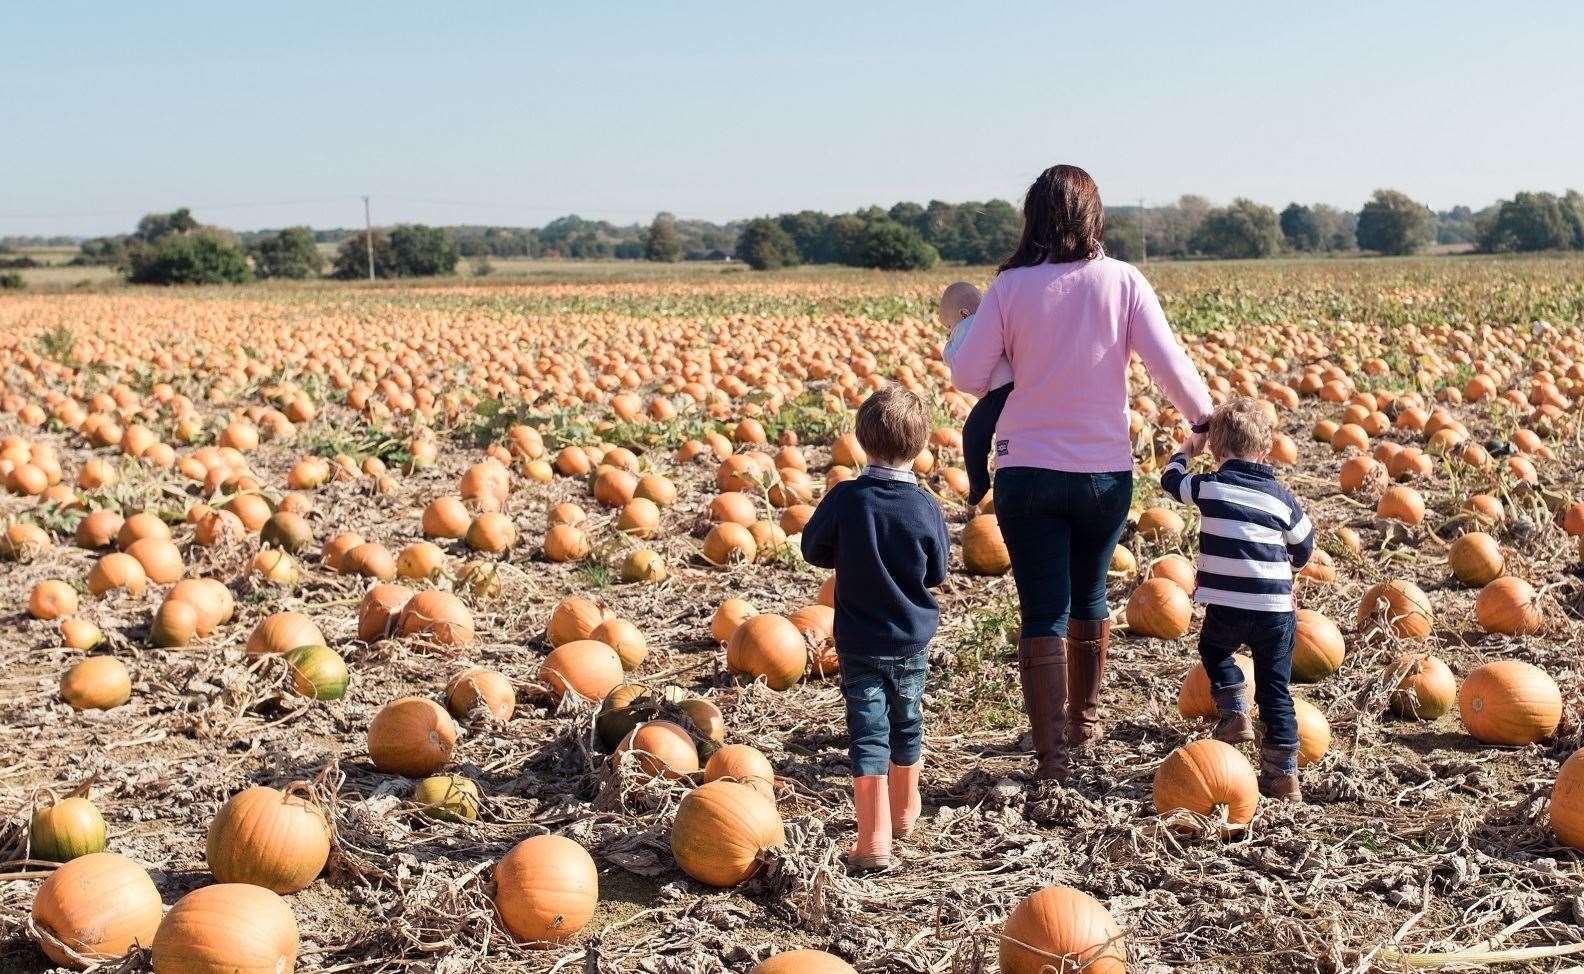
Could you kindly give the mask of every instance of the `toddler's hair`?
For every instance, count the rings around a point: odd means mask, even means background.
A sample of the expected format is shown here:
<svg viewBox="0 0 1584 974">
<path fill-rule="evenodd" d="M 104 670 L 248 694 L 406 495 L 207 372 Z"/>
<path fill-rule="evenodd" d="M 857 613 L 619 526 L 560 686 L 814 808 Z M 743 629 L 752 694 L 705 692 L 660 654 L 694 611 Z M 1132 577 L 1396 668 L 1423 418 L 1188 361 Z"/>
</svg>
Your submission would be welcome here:
<svg viewBox="0 0 1584 974">
<path fill-rule="evenodd" d="M 1235 397 L 1216 409 L 1209 420 L 1208 446 L 1216 457 L 1250 459 L 1263 457 L 1271 450 L 1274 434 L 1274 425 L 1267 409 L 1254 399 L 1247 397 Z"/>
<path fill-rule="evenodd" d="M 948 285 L 942 293 L 938 306 L 938 317 L 942 324 L 949 328 L 954 327 L 963 319 L 965 310 L 969 315 L 977 311 L 981 298 L 980 290 L 970 283 L 960 281 Z"/>
<path fill-rule="evenodd" d="M 855 433 L 861 446 L 872 461 L 891 466 L 910 466 L 924 448 L 930 431 L 930 411 L 922 398 L 902 385 L 890 383 L 872 393 L 857 410 Z"/>
</svg>

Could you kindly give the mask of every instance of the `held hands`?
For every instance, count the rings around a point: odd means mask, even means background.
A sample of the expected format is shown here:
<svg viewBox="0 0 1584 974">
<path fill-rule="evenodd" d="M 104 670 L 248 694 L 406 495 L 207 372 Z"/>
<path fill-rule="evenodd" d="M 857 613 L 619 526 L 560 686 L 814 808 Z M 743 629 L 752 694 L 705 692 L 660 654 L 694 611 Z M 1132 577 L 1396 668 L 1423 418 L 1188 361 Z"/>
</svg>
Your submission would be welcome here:
<svg viewBox="0 0 1584 974">
<path fill-rule="evenodd" d="M 1204 452 L 1208 434 L 1200 433 L 1194 433 L 1185 439 L 1180 446 L 1181 451 L 1190 459 L 1195 457 Z"/>
</svg>

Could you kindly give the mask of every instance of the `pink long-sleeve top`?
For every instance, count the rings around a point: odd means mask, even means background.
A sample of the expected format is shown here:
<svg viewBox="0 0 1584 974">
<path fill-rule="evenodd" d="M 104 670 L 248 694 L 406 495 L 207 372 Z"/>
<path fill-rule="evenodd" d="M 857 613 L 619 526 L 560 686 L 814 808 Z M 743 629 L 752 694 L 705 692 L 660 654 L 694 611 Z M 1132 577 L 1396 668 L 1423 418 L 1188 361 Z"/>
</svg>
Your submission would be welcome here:
<svg viewBox="0 0 1584 974">
<path fill-rule="evenodd" d="M 1125 262 L 1102 256 L 1092 260 L 1044 264 L 1007 270 L 998 275 L 981 301 L 971 330 L 950 364 L 953 384 L 960 390 L 980 397 L 990 389 L 992 372 L 1003 355 L 1011 363 L 1014 386 L 996 425 L 996 467 L 1031 467 L 1078 473 L 1116 472 L 1133 469 L 1128 412 L 1128 365 L 1134 351 L 1174 406 L 1193 423 L 1207 418 L 1213 406 L 1205 383 L 1174 336 L 1152 287 L 1140 272 Z"/>
</svg>

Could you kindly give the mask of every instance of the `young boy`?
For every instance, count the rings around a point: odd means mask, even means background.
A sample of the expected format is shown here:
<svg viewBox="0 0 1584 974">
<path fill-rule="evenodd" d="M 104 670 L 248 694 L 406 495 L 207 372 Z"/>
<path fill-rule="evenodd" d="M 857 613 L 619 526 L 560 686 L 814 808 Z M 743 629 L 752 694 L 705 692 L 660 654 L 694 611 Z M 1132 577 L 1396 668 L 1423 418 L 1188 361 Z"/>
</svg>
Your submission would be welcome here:
<svg viewBox="0 0 1584 974">
<path fill-rule="evenodd" d="M 1199 644 L 1199 655 L 1208 675 L 1220 717 L 1212 736 L 1235 746 L 1255 738 L 1243 678 L 1232 656 L 1245 644 L 1253 652 L 1255 695 L 1265 732 L 1260 745 L 1259 784 L 1261 793 L 1272 798 L 1301 800 L 1296 761 L 1299 741 L 1289 685 L 1296 626 L 1292 587 L 1293 572 L 1307 564 L 1313 549 L 1313 527 L 1300 506 L 1264 463 L 1272 443 L 1273 425 L 1267 411 L 1252 399 L 1240 396 L 1213 412 L 1206 435 L 1194 435 L 1171 459 L 1161 478 L 1162 490 L 1201 511 L 1200 543 L 1195 600 L 1207 606 Z M 1219 469 L 1208 475 L 1188 475 L 1188 461 L 1204 446 L 1206 440 Z"/>
<path fill-rule="evenodd" d="M 977 505 L 989 490 L 991 484 L 988 463 L 998 419 L 1013 388 L 1011 364 L 1003 356 L 992 372 L 991 389 L 970 411 L 963 428 L 963 456 L 970 489 L 967 499 L 970 505 Z M 967 337 L 973 325 L 973 317 L 979 306 L 981 295 L 977 288 L 967 282 L 957 282 L 948 286 L 942 294 L 938 308 L 939 319 L 951 332 L 943 351 L 943 360 L 950 366 L 958 349 Z"/>
<path fill-rule="evenodd" d="M 850 870 L 863 871 L 889 868 L 893 833 L 906 837 L 921 810 L 922 730 L 921 700 L 927 669 L 927 647 L 939 624 L 938 604 L 929 590 L 945 582 L 949 549 L 945 522 L 935 499 L 918 485 L 910 466 L 924 447 L 932 423 L 925 401 L 901 385 L 890 384 L 873 393 L 856 412 L 856 435 L 869 460 L 860 477 L 839 483 L 824 495 L 802 533 L 801 551 L 810 564 L 836 569 L 834 633 L 849 734 L 858 838 L 848 857 Z"/>
</svg>

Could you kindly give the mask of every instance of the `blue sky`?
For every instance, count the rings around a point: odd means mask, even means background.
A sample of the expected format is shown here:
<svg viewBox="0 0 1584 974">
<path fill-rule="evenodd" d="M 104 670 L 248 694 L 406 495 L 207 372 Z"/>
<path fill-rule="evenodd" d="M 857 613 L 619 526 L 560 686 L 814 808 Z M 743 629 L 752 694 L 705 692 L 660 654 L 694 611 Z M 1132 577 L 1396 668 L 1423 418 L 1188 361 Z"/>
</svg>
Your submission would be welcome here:
<svg viewBox="0 0 1584 974">
<path fill-rule="evenodd" d="M 4 2 L 0 22 L 0 233 L 100 233 L 129 229 L 141 212 L 191 203 L 202 220 L 235 227 L 359 224 L 362 192 L 373 195 L 376 221 L 537 225 L 568 211 L 630 223 L 662 210 L 716 220 L 808 207 L 835 211 L 905 199 L 1017 198 L 1038 170 L 1060 160 L 1089 168 L 1113 204 L 1199 192 L 1221 203 L 1241 194 L 1279 206 L 1293 199 L 1355 207 L 1376 187 L 1397 186 L 1435 206 L 1482 205 L 1520 189 L 1584 188 L 1584 2 L 1187 3 L 754 3 L 356 3 Z"/>
</svg>

